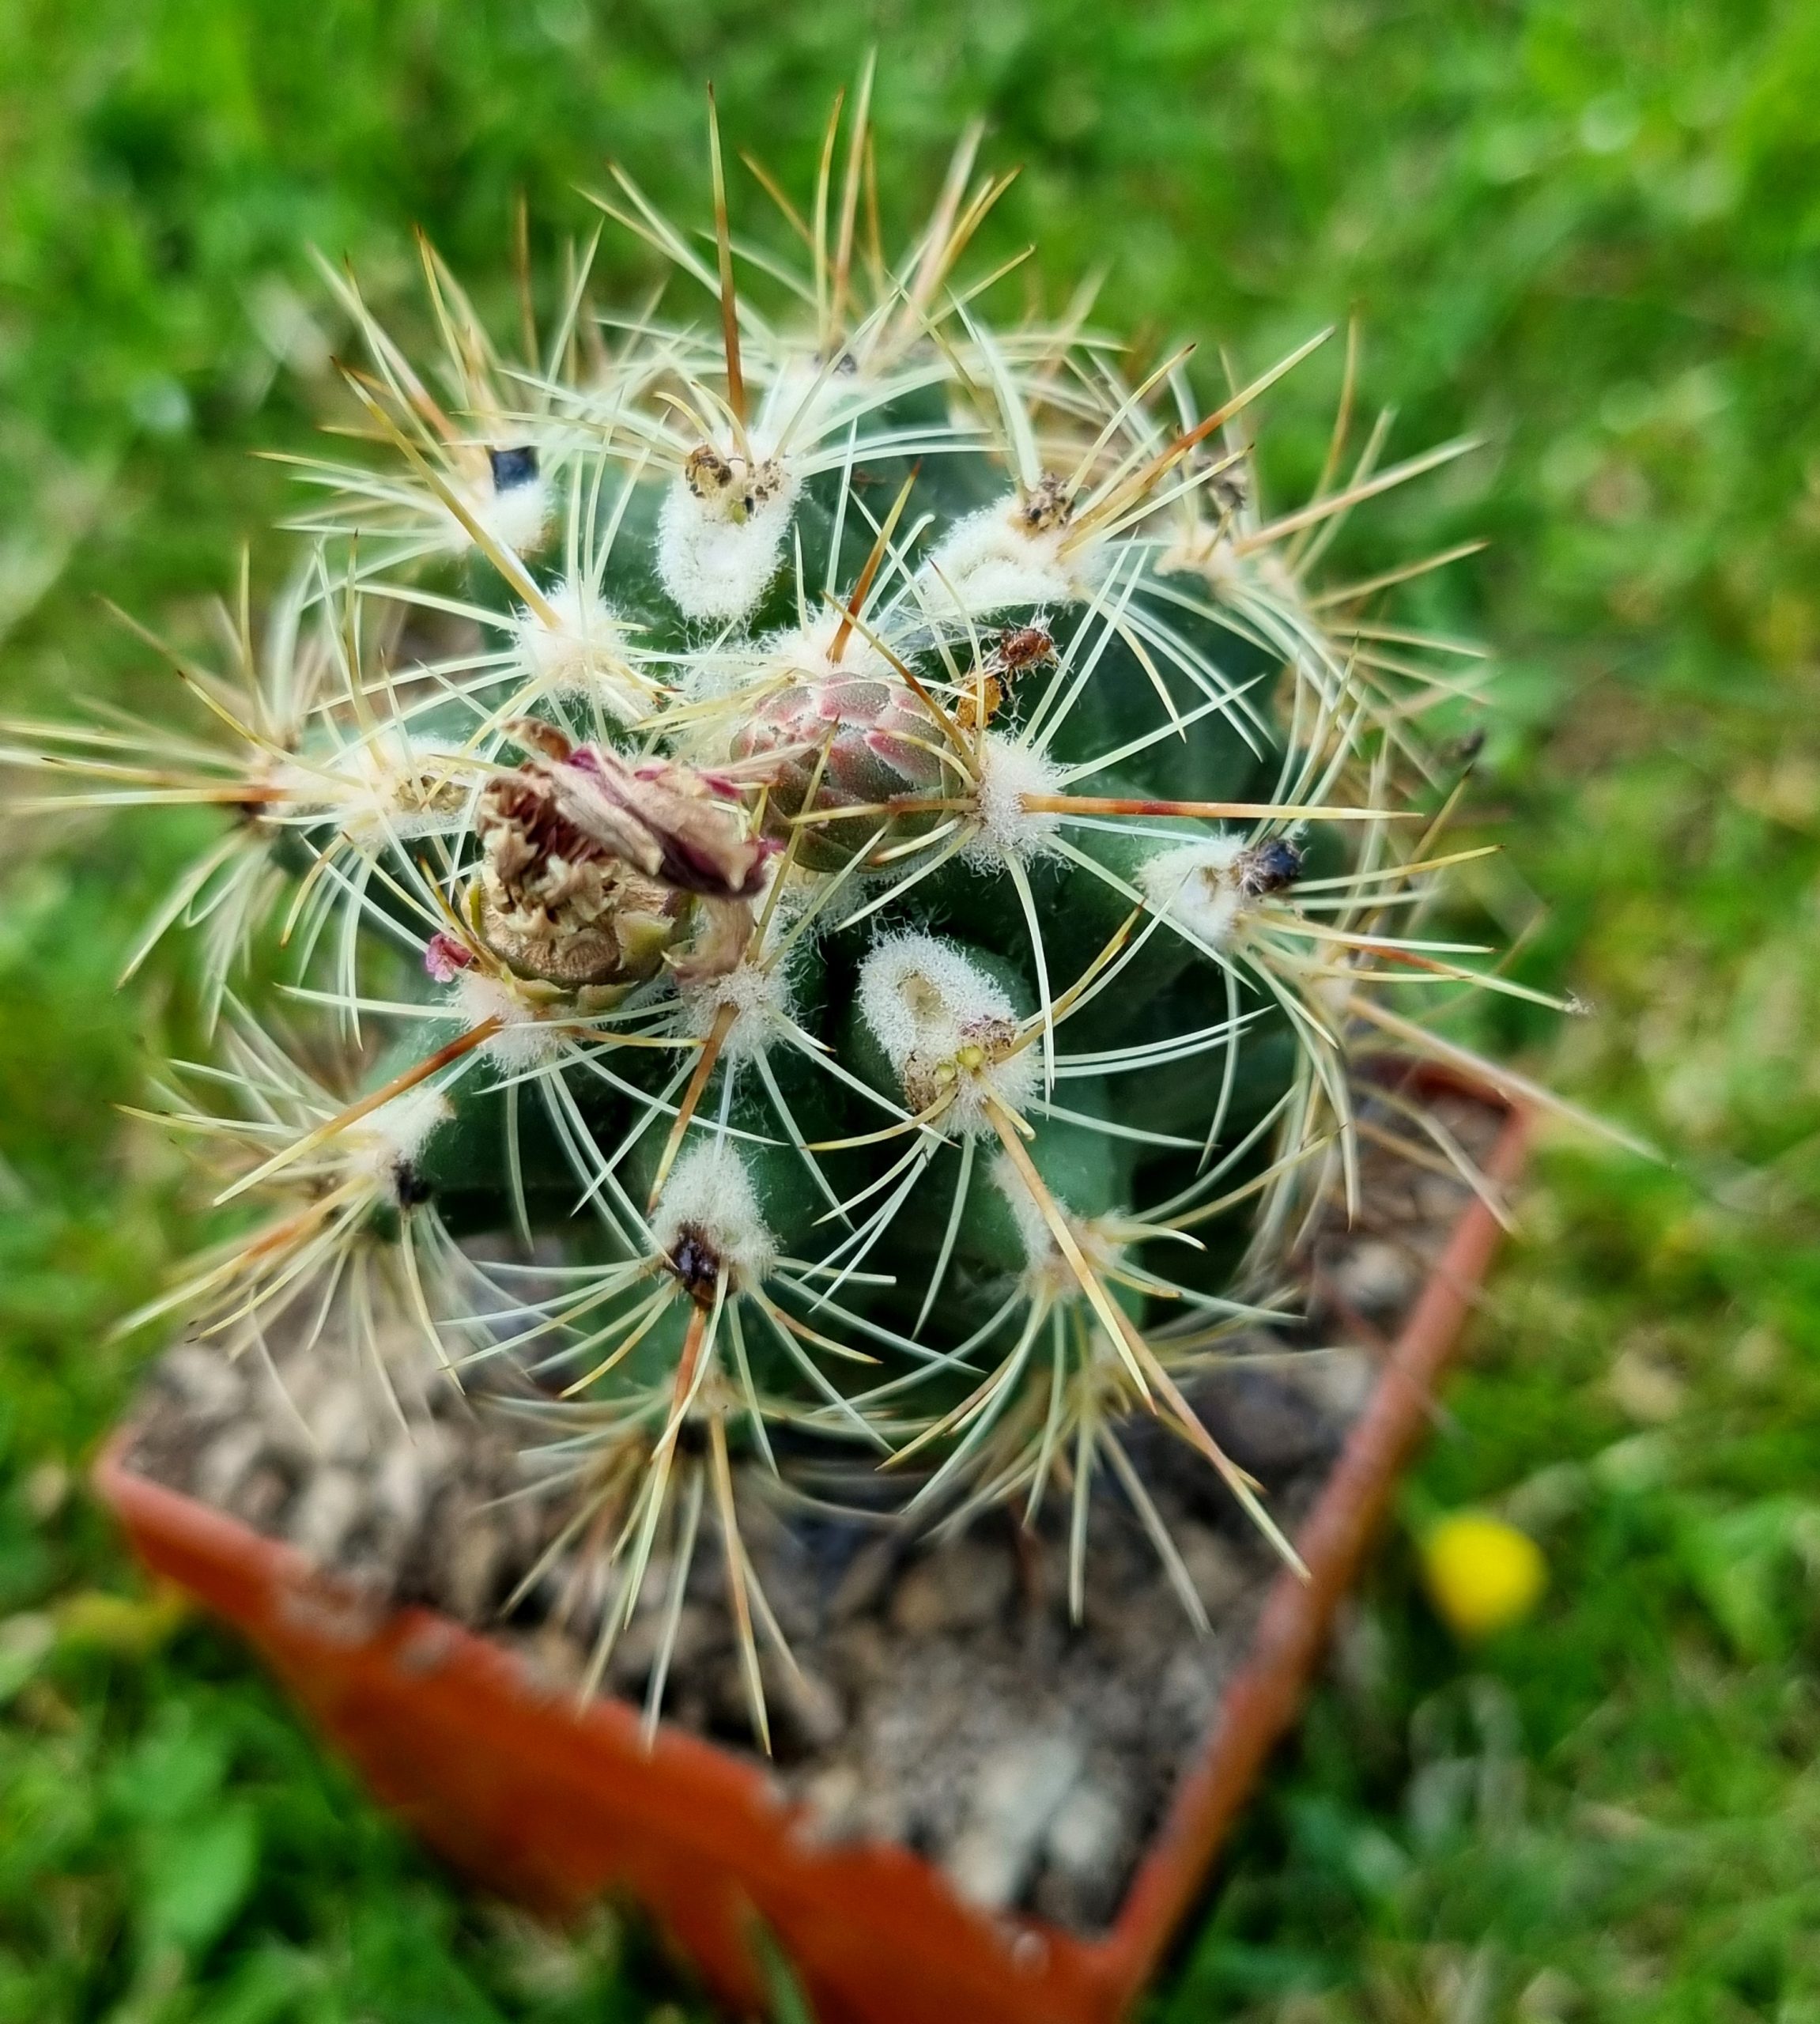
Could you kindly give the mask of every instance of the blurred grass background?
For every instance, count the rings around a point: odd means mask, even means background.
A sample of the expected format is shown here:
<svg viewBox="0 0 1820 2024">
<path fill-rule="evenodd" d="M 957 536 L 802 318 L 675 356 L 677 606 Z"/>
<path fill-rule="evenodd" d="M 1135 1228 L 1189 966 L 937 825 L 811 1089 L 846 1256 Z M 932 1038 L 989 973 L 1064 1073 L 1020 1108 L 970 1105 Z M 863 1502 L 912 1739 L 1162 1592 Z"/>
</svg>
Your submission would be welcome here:
<svg viewBox="0 0 1820 2024">
<path fill-rule="evenodd" d="M 965 115 L 990 118 L 989 159 L 1025 163 L 992 244 L 1040 238 L 1052 297 L 1103 262 L 1117 321 L 1217 336 L 1250 368 L 1352 308 L 1365 320 L 1365 395 L 1399 408 L 1393 452 L 1473 429 L 1486 451 L 1373 520 L 1385 552 L 1482 531 L 1496 545 L 1433 594 L 1430 616 L 1494 641 L 1505 666 L 1474 818 L 1512 861 L 1479 897 L 1527 942 L 1524 973 L 1581 991 L 1592 1018 L 1506 1022 L 1498 1037 L 1540 1072 L 1674 1149 L 1663 1169 L 1553 1135 L 1463 1376 L 1293 1753 L 1282 1762 L 1154 2013 L 1156 2019 L 1820 2018 L 1820 13 L 1801 0 L 993 0 L 992 5 L 575 0 L 9 0 L 0 26 L 0 709 L 157 691 L 160 674 L 97 606 L 98 592 L 187 637 L 251 530 L 269 583 L 285 483 L 248 450 L 300 444 L 334 402 L 328 353 L 342 338 L 304 248 L 350 254 L 376 299 L 408 304 L 413 221 L 505 315 L 512 203 L 525 190 L 544 257 L 592 217 L 576 192 L 616 157 L 692 221 L 703 218 L 701 86 L 712 75 L 730 131 L 801 187 L 829 97 L 876 40 L 886 211 L 907 225 Z M 13 820 L 0 846 L 0 2021 L 227 2024 L 695 2017 L 700 2000 L 622 1924 L 605 1917 L 568 1947 L 459 1893 L 325 1764 L 228 1642 L 147 1600 L 82 1490 L 82 1472 L 145 1350 L 106 1336 L 198 1225 L 165 1149 L 114 1116 L 187 1014 L 175 965 L 125 999 L 111 987 L 125 945 L 195 833 L 182 820 L 45 832 Z M 1452 1643 L 1419 1596 L 1412 1541 L 1429 1513 L 1476 1501 L 1527 1524 L 1548 1552 L 1551 1592 L 1531 1623 L 1474 1650 Z M 1318 463 L 1336 357 L 1275 405 L 1267 468 L 1286 493 Z M 640 250 L 609 235 L 601 271 L 629 292 L 651 273 Z"/>
</svg>

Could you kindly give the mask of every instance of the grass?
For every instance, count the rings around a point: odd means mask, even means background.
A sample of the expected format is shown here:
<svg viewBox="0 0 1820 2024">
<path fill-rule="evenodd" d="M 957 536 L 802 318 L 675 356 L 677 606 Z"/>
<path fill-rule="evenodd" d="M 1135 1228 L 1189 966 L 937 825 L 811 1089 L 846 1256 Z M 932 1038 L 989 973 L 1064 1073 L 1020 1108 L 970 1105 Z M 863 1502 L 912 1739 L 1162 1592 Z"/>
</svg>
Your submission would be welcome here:
<svg viewBox="0 0 1820 2024">
<path fill-rule="evenodd" d="M 1039 237 L 1055 290 L 1105 259 L 1131 321 L 1215 334 L 1252 365 L 1354 307 L 1366 322 L 1368 392 L 1398 407 L 1397 446 L 1476 429 L 1487 451 L 1379 522 L 1387 548 L 1477 528 L 1496 545 L 1436 599 L 1433 615 L 1494 640 L 1505 663 L 1475 818 L 1509 856 L 1477 897 L 1525 942 L 1524 972 L 1582 992 L 1592 1017 L 1505 1025 L 1501 1044 L 1673 1150 L 1664 1167 L 1553 1138 L 1448 1410 L 1292 1753 L 1252 1814 L 1222 1889 L 1154 2006 L 1156 2024 L 1234 2016 L 1310 2020 L 1820 2018 L 1820 16 L 1799 0 L 1176 1 L 853 6 L 318 0 L 17 0 L 0 15 L 0 676 L 9 711 L 153 679 L 96 593 L 182 634 L 231 576 L 238 539 L 284 510 L 282 479 L 248 449 L 300 442 L 326 406 L 334 324 L 302 248 L 350 252 L 376 295 L 402 298 L 414 221 L 500 306 L 512 194 L 525 189 L 547 255 L 616 155 L 662 198 L 699 212 L 700 85 L 712 74 L 729 125 L 800 179 L 828 96 L 878 39 L 883 160 L 914 178 L 906 217 L 963 115 L 990 116 L 994 158 L 1026 163 L 995 243 Z M 234 1648 L 144 1597 L 80 1482 L 144 1351 L 104 1335 L 196 1226 L 167 1154 L 112 1116 L 187 1013 L 174 969 L 126 999 L 110 987 L 130 933 L 186 843 L 180 822 L 40 835 L 9 824 L 0 861 L 0 2019 L 206 2023 L 692 2017 L 699 1999 L 606 1918 L 567 1948 L 457 1891 L 323 1762 Z M 1429 1513 L 1475 1501 L 1521 1518 L 1547 1549 L 1551 1592 L 1531 1623 L 1471 1651 L 1452 1643 L 1418 1596 L 1411 1540 Z M 1287 481 L 1316 463 L 1332 361 L 1279 407 L 1275 466 Z M 608 270 L 629 288 L 647 274 L 635 248 L 609 241 Z"/>
</svg>

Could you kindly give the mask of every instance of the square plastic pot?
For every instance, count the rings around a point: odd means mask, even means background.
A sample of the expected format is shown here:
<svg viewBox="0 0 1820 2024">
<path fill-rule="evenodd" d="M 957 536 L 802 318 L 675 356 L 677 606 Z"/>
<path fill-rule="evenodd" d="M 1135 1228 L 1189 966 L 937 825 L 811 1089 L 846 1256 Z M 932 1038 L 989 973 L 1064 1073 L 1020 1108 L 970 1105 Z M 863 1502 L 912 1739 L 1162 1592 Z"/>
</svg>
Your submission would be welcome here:
<svg viewBox="0 0 1820 2024">
<path fill-rule="evenodd" d="M 1337 1607 L 1354 1580 L 1391 1493 L 1428 1422 L 1435 1389 L 1498 1244 L 1500 1225 L 1477 1198 L 1466 1206 L 1416 1300 L 1297 1542 L 1312 1579 L 1278 1577 L 1263 1611 L 1248 1659 L 1232 1681 L 1109 1931 L 1093 1938 L 968 1906 L 933 1866 L 896 1845 L 820 1845 L 755 1762 L 666 1727 L 647 1753 L 635 1709 L 607 1699 L 578 1710 L 571 1693 L 542 1688 L 515 1656 L 447 1619 L 415 1607 L 377 1614 L 283 1544 L 130 1471 L 130 1429 L 115 1436 L 97 1465 L 96 1482 L 146 1567 L 180 1585 L 251 1641 L 332 1745 L 357 1766 L 376 1795 L 460 1871 L 536 1910 L 563 1915 L 606 1893 L 636 1899 L 731 2005 L 755 2009 L 762 1988 L 752 1947 L 755 1920 L 769 1927 L 791 1962 L 821 2024 L 1114 2024 L 1143 1991 L 1206 1885 L 1218 1850 L 1278 1741 L 1293 1722 Z M 1524 1156 L 1525 1118 L 1509 1109 L 1485 1171 L 1500 1188 L 1515 1180 Z"/>
</svg>

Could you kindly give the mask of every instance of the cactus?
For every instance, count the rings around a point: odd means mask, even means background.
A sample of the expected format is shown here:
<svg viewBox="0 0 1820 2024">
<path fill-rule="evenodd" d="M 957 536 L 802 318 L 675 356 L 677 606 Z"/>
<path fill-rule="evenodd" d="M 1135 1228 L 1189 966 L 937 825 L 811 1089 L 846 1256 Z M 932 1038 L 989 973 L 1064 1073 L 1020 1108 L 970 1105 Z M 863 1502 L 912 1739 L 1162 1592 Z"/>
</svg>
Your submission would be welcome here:
<svg viewBox="0 0 1820 2024">
<path fill-rule="evenodd" d="M 244 588 L 227 677 L 177 660 L 217 738 L 118 722 L 13 727 L 12 762 L 90 778 L 77 798 L 223 803 L 233 818 L 149 927 L 198 929 L 218 1057 L 166 1114 L 232 1166 L 226 1195 L 266 1210 L 153 1305 L 239 1352 L 286 1317 L 314 1338 L 379 1337 L 398 1316 L 473 1383 L 506 1355 L 536 1378 L 571 1539 L 589 1529 L 619 1577 L 598 1659 L 629 1618 L 659 1542 L 684 1574 L 705 1515 L 719 1539 L 762 1736 L 758 1640 L 777 1634 L 737 1534 L 735 1472 L 789 1472 L 832 1447 L 875 1459 L 908 1511 L 958 1524 L 984 1504 L 1072 1500 L 1072 1605 L 1084 1607 L 1084 1537 L 1096 1478 L 1121 1486 L 1192 1615 L 1201 1609 L 1120 1439 L 1133 1414 L 1159 1414 L 1222 1477 L 1289 1561 L 1294 1553 L 1184 1388 L 1236 1331 L 1281 1310 L 1300 1225 L 1327 1193 L 1357 1188 L 1353 1091 L 1374 1052 L 1458 1053 L 1403 1010 L 1410 987 L 1482 982 L 1463 950 L 1410 926 L 1443 867 L 1422 714 L 1459 691 L 1454 645 L 1374 618 L 1382 593 L 1452 555 L 1316 592 L 1311 572 L 1351 508 L 1467 447 L 1381 466 L 1382 426 L 1346 468 L 1354 351 L 1327 470 L 1306 504 L 1272 517 L 1260 506 L 1248 436 L 1257 399 L 1320 339 L 1201 411 L 1183 351 L 1138 369 L 1087 320 L 993 322 L 995 274 L 963 280 L 964 255 L 1007 179 L 976 179 L 970 134 L 923 232 L 894 266 L 878 244 L 866 86 L 841 137 L 837 106 L 810 211 L 808 264 L 774 319 L 736 280 L 717 127 L 709 119 L 717 258 L 709 260 L 621 174 L 599 208 L 648 243 L 718 315 L 599 318 L 577 262 L 552 330 L 509 367 L 436 256 L 424 268 L 444 357 L 420 373 L 343 275 L 329 276 L 368 354 L 346 377 L 378 454 L 361 465 L 308 464 L 304 560 L 255 648 Z M 273 923 L 314 1029 L 300 1050 L 247 1009 Z M 463 1240 L 504 1232 L 539 1267 L 476 1264 Z"/>
</svg>

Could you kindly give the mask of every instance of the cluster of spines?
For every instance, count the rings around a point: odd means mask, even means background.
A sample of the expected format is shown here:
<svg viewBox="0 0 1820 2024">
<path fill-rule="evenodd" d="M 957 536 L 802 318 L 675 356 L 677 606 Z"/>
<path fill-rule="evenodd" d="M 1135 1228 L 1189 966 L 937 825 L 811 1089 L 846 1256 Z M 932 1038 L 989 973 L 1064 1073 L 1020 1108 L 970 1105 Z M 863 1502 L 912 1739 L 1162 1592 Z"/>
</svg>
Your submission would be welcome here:
<svg viewBox="0 0 1820 2024">
<path fill-rule="evenodd" d="M 288 1325 L 381 1339 L 399 1318 L 455 1365 L 508 1355 L 535 1379 L 574 1512 L 557 1546 L 592 1534 L 614 1574 L 597 1662 L 630 1617 L 663 1529 L 677 1528 L 681 1574 L 712 1500 L 762 1735 L 757 1633 L 776 1630 L 738 1535 L 734 1461 L 778 1466 L 778 1441 L 844 1439 L 922 1477 L 912 1502 L 960 1522 L 981 1502 L 1072 1495 L 1071 1592 L 1078 1610 L 1092 1483 L 1112 1471 L 1193 1614 L 1200 1607 L 1117 1437 L 1124 1415 L 1157 1410 L 1203 1454 L 1289 1559 L 1293 1553 L 1182 1389 L 1230 1335 L 1276 1311 L 1299 1230 L 1332 1189 L 1357 1188 L 1354 1087 L 1372 1052 L 1458 1052 L 1387 1001 L 1410 983 L 1479 984 L 1471 950 L 1406 932 L 1455 853 L 1409 804 L 1433 777 L 1418 725 L 1472 649 L 1373 617 L 1383 592 L 1464 550 L 1316 591 L 1308 575 L 1352 506 L 1459 453 L 1459 444 L 1383 469 L 1381 425 L 1347 470 L 1354 346 L 1327 465 L 1306 505 L 1265 518 L 1245 430 L 1255 400 L 1320 340 L 1198 414 L 1181 353 L 1133 378 L 1076 304 L 1060 323 L 993 329 L 957 265 L 1006 179 L 973 181 L 970 135 L 924 232 L 895 269 L 878 248 L 866 83 L 836 190 L 837 107 L 805 239 L 807 326 L 769 322 L 737 289 L 718 134 L 711 120 L 717 258 L 711 266 L 625 178 L 602 204 L 717 303 L 718 326 L 598 317 L 576 259 L 549 342 L 508 367 L 435 256 L 424 264 L 444 357 L 434 387 L 336 276 L 370 361 L 347 380 L 384 456 L 372 466 L 311 465 L 310 555 L 255 650 L 244 587 L 230 682 L 173 656 L 219 742 L 120 723 L 14 727 L 14 762 L 85 776 L 87 800 L 221 802 L 237 817 L 159 914 L 206 935 L 208 1007 L 228 1006 L 222 1063 L 194 1072 L 238 1101 L 236 1116 L 173 1096 L 167 1119 L 237 1157 L 227 1196 L 275 1195 L 279 1206 L 155 1305 L 241 1348 Z M 252 1021 L 229 979 L 273 910 L 292 954 L 290 995 L 332 1015 L 364 1088 L 333 1095 Z M 460 1237 L 515 1232 L 528 1262 L 478 1268 Z M 1426 1158 L 1469 1166 L 1418 1105 L 1396 1097 Z M 1201 1247 L 1236 1217 L 1249 1219 L 1242 1259 Z"/>
</svg>

